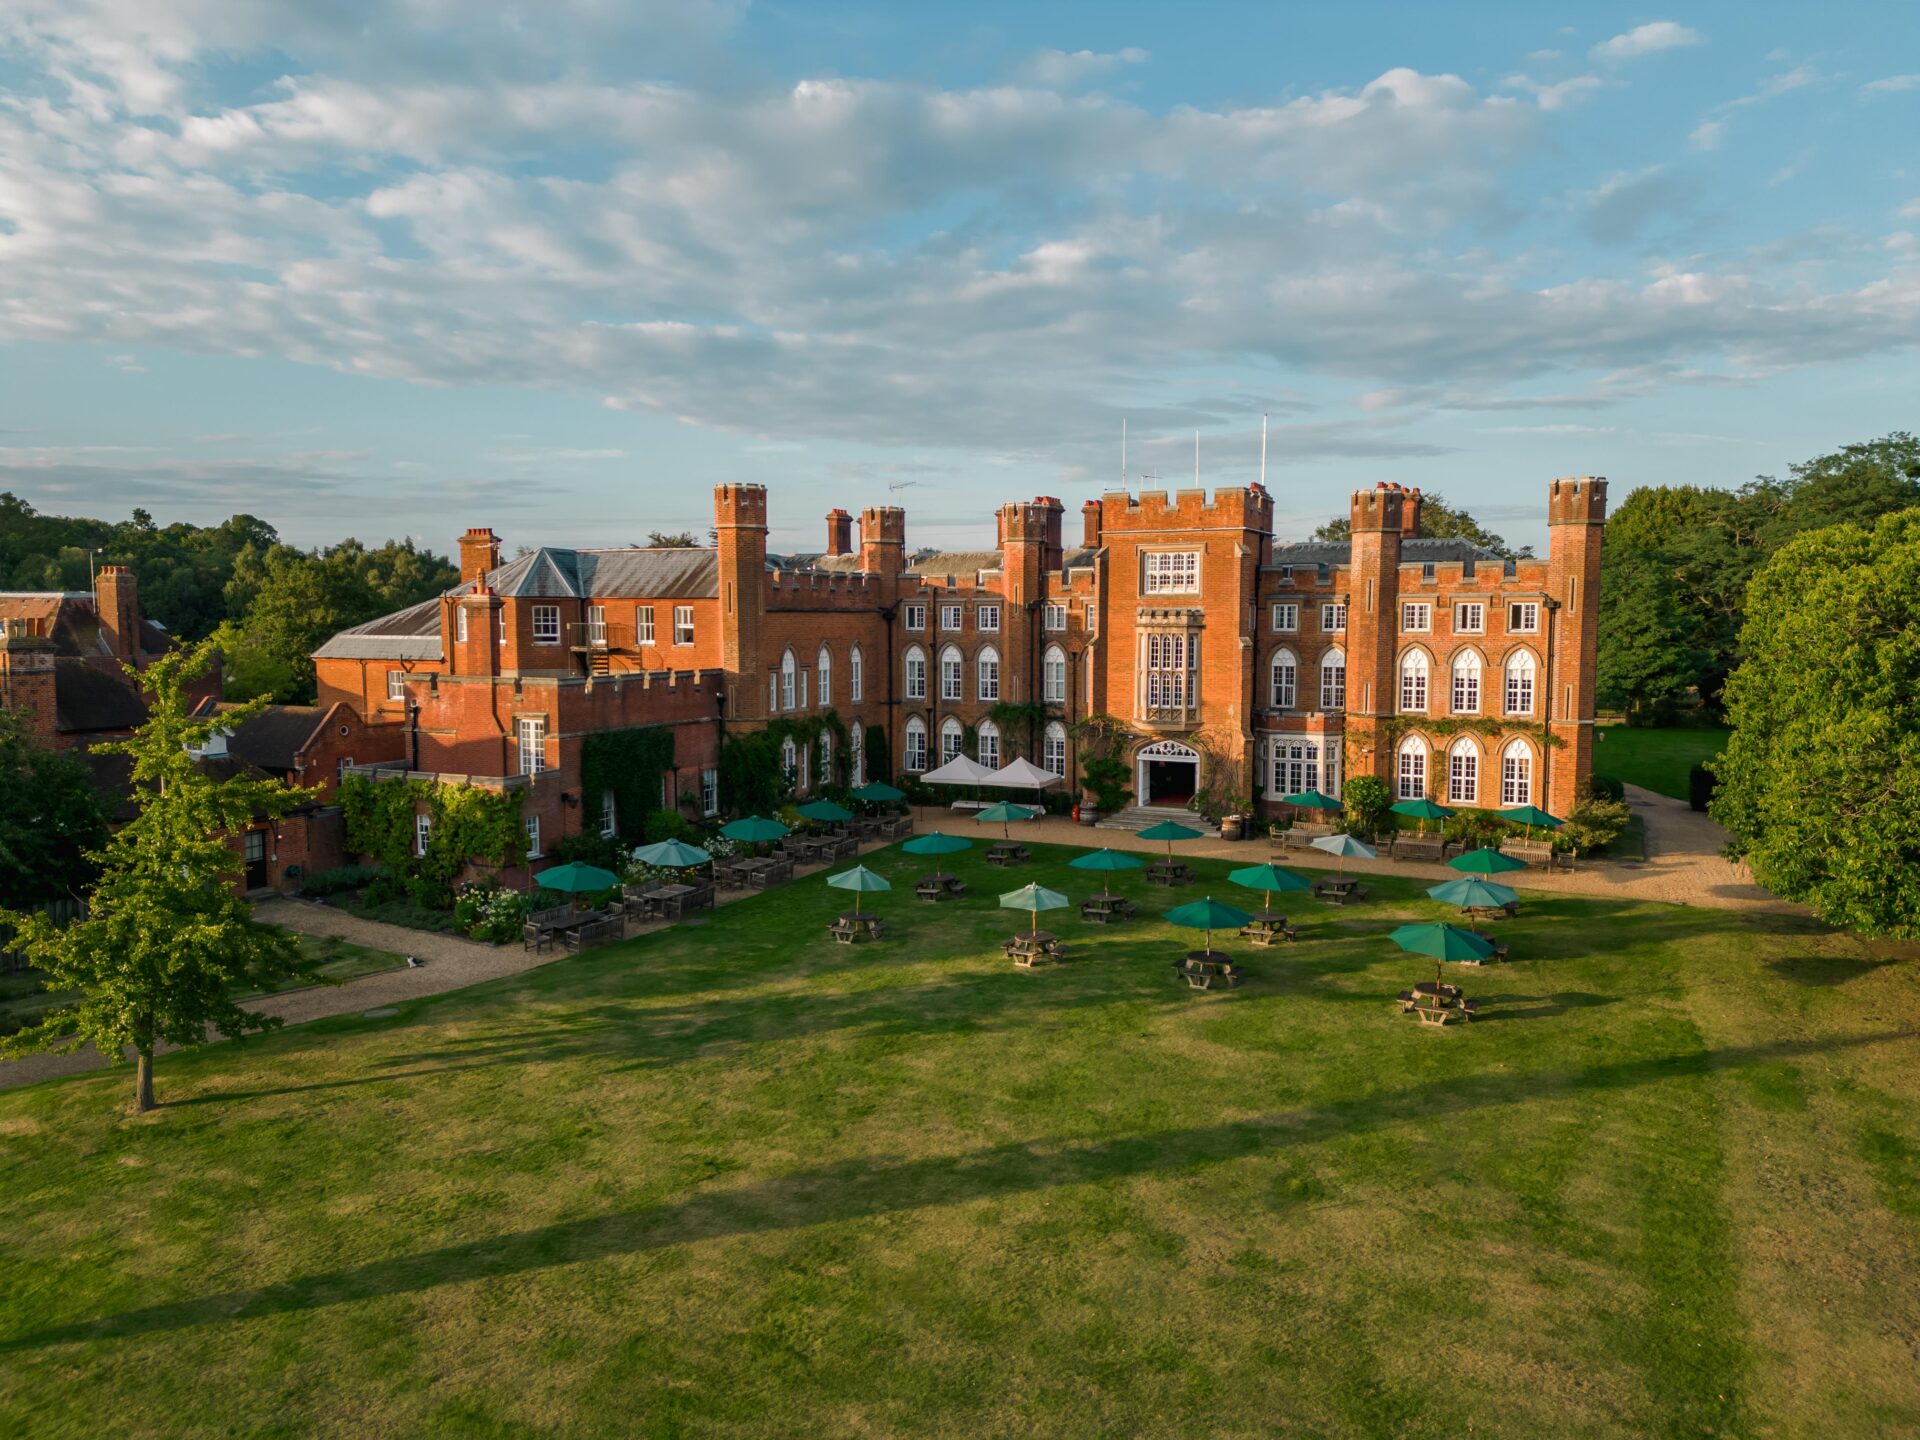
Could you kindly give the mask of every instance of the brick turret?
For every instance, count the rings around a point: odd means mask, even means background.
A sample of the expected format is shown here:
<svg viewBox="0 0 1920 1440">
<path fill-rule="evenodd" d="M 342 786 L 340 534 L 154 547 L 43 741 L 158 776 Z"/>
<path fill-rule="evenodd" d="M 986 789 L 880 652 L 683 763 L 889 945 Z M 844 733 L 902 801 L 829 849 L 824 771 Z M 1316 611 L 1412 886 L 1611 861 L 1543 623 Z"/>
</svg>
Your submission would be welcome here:
<svg viewBox="0 0 1920 1440">
<path fill-rule="evenodd" d="M 1382 739 L 1381 720 L 1394 713 L 1396 703 L 1397 617 L 1400 552 L 1406 524 L 1406 494 L 1398 487 L 1383 485 L 1370 490 L 1353 491 L 1350 502 L 1351 553 L 1348 572 L 1347 615 L 1346 774 L 1370 773 L 1391 781 L 1393 758 Z"/>
<path fill-rule="evenodd" d="M 55 742 L 56 699 L 55 645 L 42 626 L 16 619 L 0 626 L 0 706 L 16 714 L 25 733 L 42 744 L 51 745 Z"/>
<path fill-rule="evenodd" d="M 1553 656 L 1547 697 L 1552 734 L 1562 743 L 1548 751 L 1547 809 L 1563 817 L 1577 801 L 1578 778 L 1591 772 L 1595 700 L 1593 667 L 1584 660 L 1596 652 L 1601 556 L 1608 486 L 1604 477 L 1554 479 L 1549 488 L 1548 623 Z"/>
<path fill-rule="evenodd" d="M 462 583 L 470 583 L 497 568 L 500 562 L 500 539 L 491 528 L 470 528 L 459 538 L 460 576 Z"/>
<path fill-rule="evenodd" d="M 132 570 L 124 566 L 111 565 L 100 568 L 95 580 L 95 601 L 101 639 L 109 653 L 123 662 L 136 663 L 140 653 L 140 611 L 136 579 Z"/>
<path fill-rule="evenodd" d="M 905 511 L 898 507 L 867 507 L 860 513 L 861 568 L 880 577 L 883 596 L 888 604 L 896 592 L 899 575 L 905 564 Z"/>
<path fill-rule="evenodd" d="M 728 678 L 728 715 L 737 720 L 764 719 L 767 704 L 761 634 L 765 605 L 768 506 L 764 485 L 736 483 L 715 486 L 714 495 L 718 579 L 722 636 L 722 668 Z"/>
</svg>

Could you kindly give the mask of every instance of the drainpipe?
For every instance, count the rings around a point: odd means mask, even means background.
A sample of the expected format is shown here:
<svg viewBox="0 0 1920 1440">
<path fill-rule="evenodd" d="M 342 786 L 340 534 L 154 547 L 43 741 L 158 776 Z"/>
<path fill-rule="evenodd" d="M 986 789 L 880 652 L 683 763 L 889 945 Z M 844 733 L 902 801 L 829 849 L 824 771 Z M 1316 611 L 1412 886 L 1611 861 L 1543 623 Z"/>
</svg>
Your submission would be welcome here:
<svg viewBox="0 0 1920 1440">
<path fill-rule="evenodd" d="M 1542 720 L 1543 726 L 1541 799 L 1551 798 L 1553 694 L 1558 681 L 1554 668 L 1555 640 L 1557 632 L 1560 603 L 1550 597 L 1543 602 L 1548 618 L 1546 637 L 1544 671 L 1546 678 L 1542 708 Z"/>
</svg>

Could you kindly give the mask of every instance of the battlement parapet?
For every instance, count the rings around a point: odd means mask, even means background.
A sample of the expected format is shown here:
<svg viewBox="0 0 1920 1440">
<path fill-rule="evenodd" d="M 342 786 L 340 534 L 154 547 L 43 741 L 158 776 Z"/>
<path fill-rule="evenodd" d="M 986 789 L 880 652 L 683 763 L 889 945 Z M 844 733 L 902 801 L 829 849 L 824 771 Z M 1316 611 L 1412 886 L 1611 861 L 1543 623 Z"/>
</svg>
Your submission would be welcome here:
<svg viewBox="0 0 1920 1440">
<path fill-rule="evenodd" d="M 1103 540 L 1114 531 L 1172 528 L 1228 528 L 1270 531 L 1273 513 L 1272 498 L 1258 485 L 1243 487 L 1219 487 L 1210 494 L 1202 488 L 1181 489 L 1170 499 L 1166 491 L 1142 491 L 1138 495 L 1125 491 L 1108 491 L 1100 501 L 1100 533 Z"/>
</svg>

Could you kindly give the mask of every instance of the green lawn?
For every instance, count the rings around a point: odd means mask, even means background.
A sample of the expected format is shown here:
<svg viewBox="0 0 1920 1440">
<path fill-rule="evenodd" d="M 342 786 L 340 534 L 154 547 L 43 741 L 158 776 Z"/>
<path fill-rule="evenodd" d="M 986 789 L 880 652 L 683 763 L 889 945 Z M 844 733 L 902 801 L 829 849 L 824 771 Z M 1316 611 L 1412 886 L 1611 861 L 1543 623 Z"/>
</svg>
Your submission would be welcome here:
<svg viewBox="0 0 1920 1440">
<path fill-rule="evenodd" d="M 316 961 L 323 981 L 344 981 L 403 964 L 402 956 L 352 944 L 336 938 L 303 934 L 297 937 L 303 954 Z M 47 991 L 42 986 L 40 973 L 32 971 L 0 972 L 0 1033 L 9 1033 L 39 1019 L 49 1009 L 72 998 L 71 992 Z M 271 987 L 269 993 L 312 983 L 302 980 Z"/>
<path fill-rule="evenodd" d="M 1482 1019 L 1438 1032 L 1399 1015 L 1391 996 L 1433 969 L 1383 943 L 1392 923 L 1443 912 L 1398 880 L 1353 910 L 1295 901 L 1301 944 L 1244 956 L 1254 977 L 1238 993 L 1192 993 L 1167 968 L 1197 937 L 1153 919 L 1109 932 L 1056 916 L 1077 957 L 1056 970 L 1016 972 L 994 943 L 1021 922 L 989 897 L 1032 878 L 1082 896 L 1092 887 L 1053 850 L 1013 876 L 989 872 L 974 852 L 955 865 L 976 895 L 936 910 L 901 889 L 877 899 L 895 934 L 874 947 L 834 947 L 821 928 L 850 898 L 812 878 L 681 927 L 371 1019 L 343 1018 L 159 1063 L 160 1112 L 129 1118 L 125 1074 L 0 1092 L 0 1435 L 579 1436 L 1912 1435 L 1920 1422 L 1911 1336 L 1920 1331 L 1920 1056 L 1913 965 L 1805 922 L 1575 898 L 1534 901 L 1505 929 L 1518 963 L 1452 973 L 1482 1000 Z M 900 884 L 927 866 L 890 849 L 865 862 Z M 1220 862 L 1202 862 L 1204 884 L 1171 899 L 1232 894 Z M 1120 885 L 1156 913 L 1171 901 L 1127 875 Z"/>
<path fill-rule="evenodd" d="M 1596 728 L 1593 764 L 1594 773 L 1678 799 L 1688 799 L 1688 774 L 1692 765 L 1703 764 L 1718 755 L 1731 731 L 1720 727 L 1680 728 L 1658 728 L 1615 725 Z"/>
</svg>

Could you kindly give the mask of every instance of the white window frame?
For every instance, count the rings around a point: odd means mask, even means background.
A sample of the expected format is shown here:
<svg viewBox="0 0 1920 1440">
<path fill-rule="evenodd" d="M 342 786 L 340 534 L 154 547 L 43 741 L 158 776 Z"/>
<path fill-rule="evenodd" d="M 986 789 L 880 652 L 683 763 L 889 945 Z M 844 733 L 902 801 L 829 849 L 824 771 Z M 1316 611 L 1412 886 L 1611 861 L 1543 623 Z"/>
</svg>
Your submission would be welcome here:
<svg viewBox="0 0 1920 1440">
<path fill-rule="evenodd" d="M 1539 634 L 1539 603 L 1535 601 L 1510 601 L 1507 605 L 1507 634 Z"/>
<path fill-rule="evenodd" d="M 1271 741 L 1269 745 L 1269 777 L 1274 798 L 1323 788 L 1322 762 L 1324 755 L 1330 757 L 1334 743 L 1329 741 L 1324 752 L 1319 741 L 1306 737 L 1286 736 Z"/>
<path fill-rule="evenodd" d="M 1271 608 L 1271 628 L 1274 633 L 1289 634 L 1298 633 L 1300 608 L 1298 602 L 1275 602 Z"/>
<path fill-rule="evenodd" d="M 1143 556 L 1143 593 L 1149 595 L 1200 594 L 1199 552 L 1195 550 L 1174 551 L 1146 551 Z"/>
<path fill-rule="evenodd" d="M 959 702 L 964 699 L 965 685 L 965 662 L 964 657 L 957 646 L 949 644 L 941 649 L 939 660 L 940 682 L 940 697 L 943 702 Z"/>
<path fill-rule="evenodd" d="M 964 727 L 956 717 L 948 716 L 942 722 L 940 734 L 940 763 L 944 765 L 949 763 L 963 752 L 964 738 Z"/>
<path fill-rule="evenodd" d="M 656 644 L 655 606 L 649 605 L 635 607 L 635 633 L 637 645 L 650 646 Z"/>
<path fill-rule="evenodd" d="M 415 813 L 415 837 L 414 852 L 417 857 L 425 857 L 430 842 L 432 826 L 432 815 L 425 813 Z"/>
<path fill-rule="evenodd" d="M 1538 667 L 1530 651 L 1520 650 L 1508 658 L 1504 667 L 1503 706 L 1505 715 L 1530 716 L 1534 714 L 1538 685 Z"/>
<path fill-rule="evenodd" d="M 518 774 L 537 775 L 547 770 L 545 747 L 547 734 L 547 721 L 545 716 L 521 716 L 516 719 L 516 737 L 518 744 Z"/>
<path fill-rule="evenodd" d="M 976 741 L 977 757 L 979 764 L 997 770 L 1000 766 L 1000 734 L 997 726 L 990 720 L 982 720 L 976 730 Z"/>
<path fill-rule="evenodd" d="M 1446 752 L 1448 781 L 1447 785 L 1448 803 L 1472 806 L 1478 805 L 1478 770 L 1479 752 L 1470 739 L 1462 737 Z"/>
<path fill-rule="evenodd" d="M 386 697 L 389 702 L 404 701 L 406 697 L 406 671 L 397 670 L 387 670 L 387 692 Z"/>
<path fill-rule="evenodd" d="M 611 787 L 603 790 L 601 802 L 600 834 L 602 838 L 612 838 L 618 835 L 617 810 L 617 798 Z"/>
<path fill-rule="evenodd" d="M 909 631 L 922 631 L 926 630 L 927 605 L 922 602 L 904 604 L 903 609 L 903 628 Z"/>
<path fill-rule="evenodd" d="M 976 629 L 982 633 L 998 633 L 1000 629 L 1001 608 L 999 604 L 979 604 L 976 613 Z"/>
<path fill-rule="evenodd" d="M 928 697 L 928 664 L 925 652 L 919 646 L 911 646 L 903 657 L 903 676 L 905 688 L 905 698 L 910 701 L 925 701 Z"/>
<path fill-rule="evenodd" d="M 1062 603 L 1050 602 L 1045 605 L 1044 616 L 1044 627 L 1046 631 L 1054 633 L 1065 632 L 1068 627 L 1068 607 Z"/>
<path fill-rule="evenodd" d="M 1050 721 L 1044 729 L 1042 743 L 1042 768 L 1063 778 L 1066 774 L 1067 736 L 1065 727 L 1060 721 Z"/>
<path fill-rule="evenodd" d="M 1430 602 L 1420 601 L 1402 601 L 1401 606 L 1401 629 L 1403 633 L 1430 633 L 1432 622 L 1432 607 Z"/>
<path fill-rule="evenodd" d="M 524 828 L 527 838 L 526 860 L 530 861 L 542 858 L 544 853 L 541 847 L 541 824 L 539 815 L 525 817 Z"/>
<path fill-rule="evenodd" d="M 1470 649 L 1455 656 L 1451 671 L 1450 700 L 1452 713 L 1458 715 L 1476 715 L 1480 713 L 1483 694 L 1483 665 L 1477 652 Z"/>
<path fill-rule="evenodd" d="M 797 660 L 790 646 L 783 651 L 779 667 L 780 685 L 780 708 L 784 711 L 793 711 L 796 707 L 798 676 Z"/>
<path fill-rule="evenodd" d="M 673 623 L 674 627 L 673 642 L 674 646 L 692 646 L 695 642 L 694 608 L 690 605 L 674 607 Z"/>
<path fill-rule="evenodd" d="M 904 772 L 915 774 L 924 773 L 928 768 L 928 735 L 924 722 L 916 716 L 909 719 L 904 729 L 902 767 Z"/>
<path fill-rule="evenodd" d="M 964 605 L 950 602 L 940 604 L 940 628 L 943 633 L 958 633 L 964 629 Z"/>
<path fill-rule="evenodd" d="M 857 704 L 863 700 L 864 665 L 862 648 L 856 644 L 851 647 L 849 659 L 849 681 L 850 703 Z"/>
<path fill-rule="evenodd" d="M 1327 602 L 1320 605 L 1320 627 L 1323 633 L 1334 633 L 1345 632 L 1347 617 L 1347 606 L 1340 602 Z"/>
<path fill-rule="evenodd" d="M 1320 666 L 1320 709 L 1327 712 L 1344 711 L 1345 705 L 1347 669 L 1343 650 L 1335 648 L 1324 653 Z"/>
<path fill-rule="evenodd" d="M 794 787 L 796 793 L 802 789 L 799 778 L 800 772 L 800 753 L 793 737 L 789 735 L 783 739 L 780 751 L 783 779 Z"/>
<path fill-rule="evenodd" d="M 531 636 L 533 644 L 539 646 L 557 646 L 561 640 L 560 607 L 553 605 L 533 605 L 531 609 Z"/>
<path fill-rule="evenodd" d="M 467 608 L 463 605 L 455 605 L 455 633 L 456 643 L 465 644 L 469 637 L 469 621 Z"/>
<path fill-rule="evenodd" d="M 1298 659 L 1291 650 L 1284 647 L 1274 652 L 1269 665 L 1269 692 L 1270 708 L 1277 710 L 1294 710 L 1298 700 Z"/>
<path fill-rule="evenodd" d="M 1431 663 L 1425 651 L 1414 647 L 1403 653 L 1398 666 L 1398 712 L 1405 714 L 1428 714 L 1431 695 Z"/>
<path fill-rule="evenodd" d="M 1417 800 L 1427 797 L 1428 751 L 1425 742 L 1418 737 L 1409 736 L 1403 741 L 1398 751 L 1395 772 L 1395 801 Z"/>
<path fill-rule="evenodd" d="M 1504 809 L 1533 804 L 1531 783 L 1533 752 L 1524 740 L 1516 738 L 1505 747 L 1501 755 L 1501 803 Z"/>
<path fill-rule="evenodd" d="M 1461 634 L 1483 634 L 1485 630 L 1485 604 L 1481 602 L 1456 602 L 1454 609 L 1454 632 Z"/>
<path fill-rule="evenodd" d="M 829 707 L 831 703 L 832 658 L 827 646 L 822 645 L 817 653 L 816 662 L 816 703 L 823 708 Z"/>
<path fill-rule="evenodd" d="M 1057 645 L 1049 645 L 1043 653 L 1042 664 L 1042 699 L 1044 703 L 1065 703 L 1067 696 L 1067 656 L 1063 648 Z"/>
<path fill-rule="evenodd" d="M 863 723 L 857 719 L 850 725 L 850 776 L 852 785 L 856 788 L 866 784 L 865 767 L 865 728 Z"/>
<path fill-rule="evenodd" d="M 1000 698 L 1001 689 L 1000 670 L 1000 658 L 996 649 L 991 646 L 985 646 L 978 652 L 975 662 L 977 685 L 977 698 L 983 702 L 997 702 Z"/>
<path fill-rule="evenodd" d="M 700 771 L 700 801 L 703 816 L 710 818 L 719 815 L 719 773 L 717 768 L 707 767 Z"/>
</svg>

